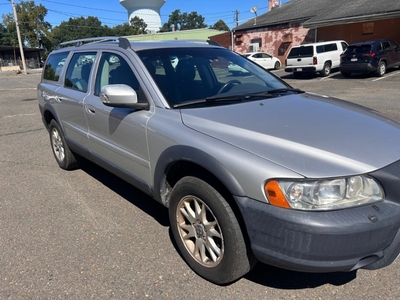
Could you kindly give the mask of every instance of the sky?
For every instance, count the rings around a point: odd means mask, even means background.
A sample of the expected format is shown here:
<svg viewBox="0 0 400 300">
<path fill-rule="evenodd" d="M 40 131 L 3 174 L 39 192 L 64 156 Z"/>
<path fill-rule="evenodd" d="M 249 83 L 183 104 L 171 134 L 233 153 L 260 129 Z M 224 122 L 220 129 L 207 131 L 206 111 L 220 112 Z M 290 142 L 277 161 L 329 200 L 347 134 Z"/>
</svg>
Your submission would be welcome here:
<svg viewBox="0 0 400 300">
<path fill-rule="evenodd" d="M 258 6 L 257 15 L 265 14 L 268 10 L 268 0 L 202 0 L 198 1 L 190 0 L 167 0 L 161 9 L 161 23 L 163 24 L 167 22 L 171 13 L 177 9 L 182 13 L 187 13 L 196 12 L 205 18 L 205 24 L 211 26 L 221 19 L 231 28 L 236 27 L 235 14 L 235 10 L 239 11 L 238 17 L 239 25 L 256 15 L 249 10 L 254 6 Z M 128 21 L 128 14 L 126 9 L 116 0 L 34 0 L 35 4 L 45 6 L 48 10 L 45 20 L 50 23 L 53 27 L 57 26 L 63 21 L 67 21 L 71 18 L 82 17 L 95 16 L 105 25 L 112 27 L 116 26 Z M 10 0 L 0 0 L 0 14 L 1 16 L 12 12 L 12 6 Z M 282 5 L 290 0 L 281 0 Z M 22 0 L 13 0 L 17 4 Z"/>
</svg>

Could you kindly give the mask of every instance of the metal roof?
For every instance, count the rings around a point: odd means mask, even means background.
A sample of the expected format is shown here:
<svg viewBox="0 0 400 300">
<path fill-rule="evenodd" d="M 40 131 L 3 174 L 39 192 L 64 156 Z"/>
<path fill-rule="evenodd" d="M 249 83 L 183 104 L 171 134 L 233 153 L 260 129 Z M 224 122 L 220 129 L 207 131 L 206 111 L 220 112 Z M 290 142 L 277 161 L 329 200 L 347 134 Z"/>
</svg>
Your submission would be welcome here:
<svg viewBox="0 0 400 300">
<path fill-rule="evenodd" d="M 279 7 L 274 8 L 268 12 L 250 20 L 232 30 L 236 31 L 282 24 L 296 21 L 303 22 L 304 27 L 314 28 L 324 26 L 364 21 L 365 20 L 374 20 L 395 17 L 400 17 L 400 0 L 387 0 L 383 1 L 369 0 L 292 0 Z"/>
</svg>

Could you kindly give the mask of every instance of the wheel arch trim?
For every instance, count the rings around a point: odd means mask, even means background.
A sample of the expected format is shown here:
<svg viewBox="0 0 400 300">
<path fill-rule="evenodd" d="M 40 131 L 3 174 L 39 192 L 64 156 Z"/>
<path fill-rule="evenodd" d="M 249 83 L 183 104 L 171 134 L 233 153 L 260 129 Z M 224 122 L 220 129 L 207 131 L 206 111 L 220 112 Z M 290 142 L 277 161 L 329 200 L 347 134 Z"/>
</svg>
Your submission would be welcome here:
<svg viewBox="0 0 400 300">
<path fill-rule="evenodd" d="M 164 184 L 167 175 L 167 171 L 172 165 L 181 161 L 195 164 L 206 170 L 215 176 L 228 190 L 232 195 L 245 196 L 244 190 L 233 175 L 220 161 L 203 151 L 190 146 L 176 145 L 167 149 L 161 154 L 155 167 L 154 176 L 154 198 L 166 206 L 168 206 L 168 199 L 163 192 Z"/>
</svg>

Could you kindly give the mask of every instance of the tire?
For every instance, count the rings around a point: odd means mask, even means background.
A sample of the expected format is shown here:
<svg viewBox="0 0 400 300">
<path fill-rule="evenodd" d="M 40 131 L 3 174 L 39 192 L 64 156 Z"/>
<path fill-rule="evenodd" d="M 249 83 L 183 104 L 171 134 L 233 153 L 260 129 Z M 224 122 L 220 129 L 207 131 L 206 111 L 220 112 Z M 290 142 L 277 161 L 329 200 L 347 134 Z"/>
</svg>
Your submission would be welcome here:
<svg viewBox="0 0 400 300">
<path fill-rule="evenodd" d="M 376 73 L 378 77 L 381 77 L 385 75 L 386 71 L 386 63 L 384 61 L 380 61 L 378 65 L 378 67 Z"/>
<path fill-rule="evenodd" d="M 281 66 L 280 62 L 277 61 L 274 66 L 275 71 L 276 70 L 279 70 Z"/>
<path fill-rule="evenodd" d="M 252 252 L 248 249 L 239 223 L 231 207 L 219 192 L 210 185 L 199 178 L 188 176 L 178 181 L 171 194 L 169 210 L 169 216 L 172 233 L 178 248 L 187 264 L 198 274 L 204 278 L 216 284 L 225 284 L 230 283 L 240 278 L 252 269 L 256 261 Z"/>
<path fill-rule="evenodd" d="M 349 78 L 351 75 L 352 74 L 348 72 L 344 72 L 342 71 L 341 73 L 343 77 Z"/>
<path fill-rule="evenodd" d="M 326 77 L 330 75 L 331 71 L 331 64 L 326 62 L 323 67 L 322 71 L 320 73 L 322 77 Z"/>
<path fill-rule="evenodd" d="M 56 160 L 58 164 L 62 169 L 69 170 L 75 169 L 80 165 L 78 160 L 69 148 L 65 141 L 64 136 L 57 122 L 53 119 L 50 123 L 49 127 L 49 131 L 50 141 L 53 153 Z"/>
</svg>

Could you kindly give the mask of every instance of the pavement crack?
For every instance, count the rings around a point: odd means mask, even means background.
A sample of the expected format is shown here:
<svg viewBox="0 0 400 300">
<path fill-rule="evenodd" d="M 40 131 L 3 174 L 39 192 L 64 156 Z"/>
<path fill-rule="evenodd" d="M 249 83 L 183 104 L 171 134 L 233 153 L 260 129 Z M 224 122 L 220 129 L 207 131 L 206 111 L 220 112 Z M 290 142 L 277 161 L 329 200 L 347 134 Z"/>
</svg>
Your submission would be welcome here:
<svg viewBox="0 0 400 300">
<path fill-rule="evenodd" d="M 0 163 L 2 163 L 14 165 L 19 165 L 23 166 L 23 165 L 39 167 L 50 167 L 54 165 L 52 164 L 39 164 L 23 162 L 8 160 L 1 160 L 0 158 Z"/>
<path fill-rule="evenodd" d="M 0 134 L 0 137 L 10 136 L 15 135 L 28 133 L 40 131 L 45 130 L 45 128 L 36 128 L 38 129 L 33 129 L 25 131 L 13 132 L 12 133 Z"/>
</svg>

